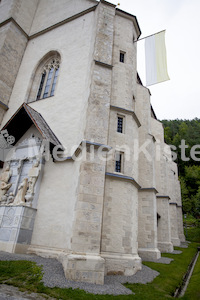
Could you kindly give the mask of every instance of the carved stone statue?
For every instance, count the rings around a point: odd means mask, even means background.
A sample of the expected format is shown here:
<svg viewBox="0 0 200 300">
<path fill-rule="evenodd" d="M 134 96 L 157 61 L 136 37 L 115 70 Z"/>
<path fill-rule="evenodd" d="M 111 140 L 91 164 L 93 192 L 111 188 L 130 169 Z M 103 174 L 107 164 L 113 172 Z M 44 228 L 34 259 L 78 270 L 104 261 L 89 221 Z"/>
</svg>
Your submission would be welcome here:
<svg viewBox="0 0 200 300">
<path fill-rule="evenodd" d="M 27 194 L 34 194 L 34 187 L 36 182 L 39 175 L 40 169 L 40 163 L 38 159 L 33 166 L 29 171 L 28 176 L 29 176 L 28 183 L 28 187 Z"/>
<path fill-rule="evenodd" d="M 19 185 L 17 194 L 13 202 L 13 205 L 17 205 L 24 204 L 25 202 L 25 195 L 27 191 L 28 183 L 28 179 L 26 178 L 25 177 L 20 185 Z"/>
<path fill-rule="evenodd" d="M 8 164 L 5 169 L 0 175 L 0 180 L 6 183 L 8 183 L 9 180 L 12 174 L 12 170 L 11 172 L 10 168 Z"/>
<path fill-rule="evenodd" d="M 8 183 L 9 180 L 12 174 L 12 171 L 10 171 L 10 168 L 8 164 L 5 169 L 0 175 L 1 184 L 0 185 L 0 203 L 3 204 L 4 204 L 5 201 L 6 203 L 7 197 L 7 192 L 12 185 L 12 183 Z"/>
</svg>

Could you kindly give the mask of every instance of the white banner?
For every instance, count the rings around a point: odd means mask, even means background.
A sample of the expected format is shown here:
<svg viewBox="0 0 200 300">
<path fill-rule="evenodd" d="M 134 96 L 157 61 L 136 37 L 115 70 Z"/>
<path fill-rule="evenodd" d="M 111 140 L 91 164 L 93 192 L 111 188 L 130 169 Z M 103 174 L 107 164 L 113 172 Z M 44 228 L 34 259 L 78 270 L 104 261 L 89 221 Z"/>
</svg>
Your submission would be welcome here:
<svg viewBox="0 0 200 300">
<path fill-rule="evenodd" d="M 168 74 L 167 67 L 166 51 L 165 42 L 165 31 L 161 32 L 146 38 L 145 41 L 145 50 L 146 72 L 146 86 L 152 85 L 161 82 L 165 81 L 170 79 Z"/>
</svg>

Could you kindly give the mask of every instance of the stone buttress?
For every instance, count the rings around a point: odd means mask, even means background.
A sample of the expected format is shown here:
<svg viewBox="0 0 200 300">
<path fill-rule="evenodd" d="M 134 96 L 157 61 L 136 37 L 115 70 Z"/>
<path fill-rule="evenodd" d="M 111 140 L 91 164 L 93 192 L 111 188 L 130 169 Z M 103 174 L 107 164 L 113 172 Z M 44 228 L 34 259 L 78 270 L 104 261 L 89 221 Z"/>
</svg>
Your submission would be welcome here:
<svg viewBox="0 0 200 300">
<path fill-rule="evenodd" d="M 97 24 L 96 39 L 94 53 L 94 59 L 91 72 L 91 87 L 90 96 L 88 102 L 88 106 L 87 121 L 85 133 L 85 139 L 87 141 L 86 159 L 82 161 L 80 169 L 80 182 L 77 202 L 75 216 L 72 241 L 72 254 L 68 256 L 68 260 L 65 271 L 66 277 L 72 280 L 90 282 L 103 285 L 104 279 L 105 259 L 100 256 L 102 221 L 102 217 L 104 196 L 105 172 L 106 161 L 101 159 L 98 154 L 98 150 L 101 145 L 107 145 L 108 135 L 109 113 L 111 90 L 112 68 L 111 70 L 113 41 L 115 6 L 110 4 L 106 4 L 100 3 L 97 9 Z"/>
</svg>

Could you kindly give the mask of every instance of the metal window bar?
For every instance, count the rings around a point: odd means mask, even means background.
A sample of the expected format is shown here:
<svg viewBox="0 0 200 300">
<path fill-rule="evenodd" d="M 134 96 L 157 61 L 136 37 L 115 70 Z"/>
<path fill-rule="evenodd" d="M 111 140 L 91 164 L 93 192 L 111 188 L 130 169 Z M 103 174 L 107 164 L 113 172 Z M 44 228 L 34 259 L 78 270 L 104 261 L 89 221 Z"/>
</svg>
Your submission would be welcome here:
<svg viewBox="0 0 200 300">
<path fill-rule="evenodd" d="M 56 83 L 58 75 L 59 69 L 60 68 L 56 69 L 53 81 L 51 92 L 50 96 L 53 96 L 54 94 Z"/>
<path fill-rule="evenodd" d="M 121 172 L 121 166 L 122 154 L 118 153 L 116 156 L 115 169 L 116 172 Z"/>
<path fill-rule="evenodd" d="M 118 117 L 118 123 L 117 128 L 117 132 L 122 133 L 123 133 L 123 117 Z"/>
<path fill-rule="evenodd" d="M 41 95 L 44 83 L 46 75 L 46 70 L 42 75 L 39 88 L 38 91 L 37 98 L 35 99 L 39 100 L 41 97 Z"/>
<path fill-rule="evenodd" d="M 54 68 L 51 68 L 49 72 L 46 84 L 45 89 L 43 96 L 43 98 L 44 98 L 48 97 L 49 93 L 49 89 L 51 85 L 52 78 L 54 70 Z"/>
<path fill-rule="evenodd" d="M 125 55 L 124 53 L 120 52 L 120 62 L 124 63 L 124 59 Z"/>
</svg>

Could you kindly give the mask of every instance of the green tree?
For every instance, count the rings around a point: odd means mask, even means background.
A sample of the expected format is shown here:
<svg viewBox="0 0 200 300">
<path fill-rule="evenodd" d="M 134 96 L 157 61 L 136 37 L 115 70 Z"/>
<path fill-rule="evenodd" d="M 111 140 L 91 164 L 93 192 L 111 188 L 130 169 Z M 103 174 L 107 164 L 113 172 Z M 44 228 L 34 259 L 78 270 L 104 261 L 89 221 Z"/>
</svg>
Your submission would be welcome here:
<svg viewBox="0 0 200 300">
<path fill-rule="evenodd" d="M 164 127 L 164 133 L 165 143 L 176 146 L 177 160 L 181 184 L 182 199 L 183 207 L 183 212 L 191 214 L 195 216 L 200 216 L 200 155 L 196 155 L 197 160 L 192 159 L 190 155 L 190 151 L 194 145 L 199 145 L 198 149 L 200 152 L 200 119 L 196 118 L 192 120 L 165 120 L 161 121 Z M 185 140 L 185 144 L 189 147 L 185 149 L 185 156 L 191 159 L 188 161 L 183 161 L 181 158 L 181 150 L 179 146 L 182 140 Z"/>
</svg>

